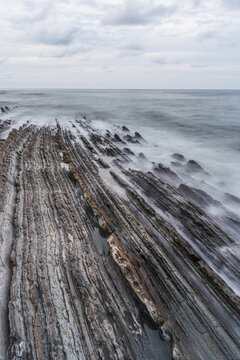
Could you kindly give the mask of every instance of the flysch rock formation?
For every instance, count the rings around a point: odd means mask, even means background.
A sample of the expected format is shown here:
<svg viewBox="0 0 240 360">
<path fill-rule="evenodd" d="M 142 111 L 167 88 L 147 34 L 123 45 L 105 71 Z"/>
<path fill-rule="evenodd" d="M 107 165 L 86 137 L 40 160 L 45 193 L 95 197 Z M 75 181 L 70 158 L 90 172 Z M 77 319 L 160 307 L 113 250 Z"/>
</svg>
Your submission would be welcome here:
<svg viewBox="0 0 240 360">
<path fill-rule="evenodd" d="M 233 252 L 226 253 L 223 249 L 236 246 L 235 241 L 202 209 L 185 197 L 183 191 L 161 179 L 161 173 L 137 171 L 131 168 L 131 159 L 108 134 L 104 136 L 95 131 L 87 119 L 74 121 L 72 132 L 63 128 L 57 123 L 55 128 L 42 127 L 26 124 L 17 130 L 13 129 L 5 140 L 0 141 L 0 315 L 0 360 L 88 359 L 209 360 L 240 360 L 240 300 L 232 285 L 239 281 L 239 257 Z M 223 268 L 227 269 L 228 279 L 223 276 Z"/>
</svg>

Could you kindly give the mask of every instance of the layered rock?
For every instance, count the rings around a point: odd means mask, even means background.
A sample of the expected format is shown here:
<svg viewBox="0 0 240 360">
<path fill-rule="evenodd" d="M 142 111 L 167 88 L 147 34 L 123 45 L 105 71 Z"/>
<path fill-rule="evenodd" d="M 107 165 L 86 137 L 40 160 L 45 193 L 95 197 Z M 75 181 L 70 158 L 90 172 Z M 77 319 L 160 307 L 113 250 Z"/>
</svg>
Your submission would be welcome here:
<svg viewBox="0 0 240 360">
<path fill-rule="evenodd" d="M 55 129 L 26 126 L 17 131 L 13 130 L 5 141 L 0 143 L 1 186 L 0 191 L 1 222 L 0 229 L 2 297 L 1 310 L 1 326 L 5 331 L 0 344 L 2 359 L 164 359 L 220 359 L 237 360 L 240 352 L 239 335 L 240 326 L 239 315 L 240 306 L 239 298 L 233 290 L 239 274 L 239 258 L 230 252 L 227 256 L 222 250 L 235 245 L 235 241 L 199 207 L 184 196 L 183 192 L 162 180 L 156 175 L 131 169 L 127 151 L 119 149 L 109 136 L 103 136 L 94 130 L 88 121 L 75 121 L 75 136 L 57 125 Z M 228 272 L 232 283 L 223 277 L 223 263 Z"/>
</svg>

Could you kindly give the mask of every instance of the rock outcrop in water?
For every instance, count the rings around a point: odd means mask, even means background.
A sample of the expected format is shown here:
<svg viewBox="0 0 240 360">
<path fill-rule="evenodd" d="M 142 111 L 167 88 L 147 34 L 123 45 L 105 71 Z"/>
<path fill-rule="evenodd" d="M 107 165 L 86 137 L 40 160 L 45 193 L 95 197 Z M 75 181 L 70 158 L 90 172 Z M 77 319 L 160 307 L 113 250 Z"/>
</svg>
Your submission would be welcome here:
<svg viewBox="0 0 240 360">
<path fill-rule="evenodd" d="M 225 254 L 226 247 L 235 246 L 235 241 L 194 202 L 186 198 L 187 189 L 182 186 L 177 189 L 161 179 L 161 171 L 156 173 L 137 171 L 130 168 L 129 151 L 121 151 L 111 139 L 94 131 L 89 123 L 80 120 L 75 122 L 74 135 L 57 124 L 56 129 L 26 125 L 17 130 L 12 130 L 6 140 L 0 142 L 0 240 L 1 252 L 0 275 L 0 317 L 2 333 L 0 341 L 0 359 L 106 359 L 130 359 L 235 360 L 240 359 L 240 345 L 239 341 L 240 321 L 239 316 L 240 302 L 230 283 L 221 276 L 224 267 L 228 269 L 229 278 L 234 282 L 239 280 L 239 258 L 233 253 Z M 193 189 L 195 197 L 203 195 Z"/>
<path fill-rule="evenodd" d="M 171 156 L 176 160 L 184 162 L 185 161 L 185 157 L 181 154 L 179 153 L 175 153 Z"/>
</svg>

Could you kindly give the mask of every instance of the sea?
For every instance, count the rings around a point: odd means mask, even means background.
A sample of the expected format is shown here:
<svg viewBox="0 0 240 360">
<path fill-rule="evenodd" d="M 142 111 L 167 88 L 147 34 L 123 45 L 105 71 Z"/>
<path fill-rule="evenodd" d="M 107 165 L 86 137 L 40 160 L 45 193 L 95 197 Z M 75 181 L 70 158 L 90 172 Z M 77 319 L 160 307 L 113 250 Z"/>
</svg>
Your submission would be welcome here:
<svg viewBox="0 0 240 360">
<path fill-rule="evenodd" d="M 40 89 L 30 90 L 23 89 L 21 90 L 0 90 L 0 106 L 7 106 L 16 109 L 6 114 L 0 114 L 0 120 L 10 119 L 14 122 L 11 128 L 17 128 L 28 121 L 39 126 L 49 125 L 54 127 L 57 118 L 61 126 L 72 129 L 71 121 L 85 117 L 90 120 L 95 128 L 104 133 L 107 129 L 111 131 L 118 131 L 124 124 L 133 132 L 138 131 L 146 140 L 140 144 L 130 144 L 135 153 L 143 152 L 149 161 L 135 164 L 149 171 L 154 164 L 161 163 L 175 171 L 185 182 L 194 187 L 203 189 L 216 199 L 224 202 L 226 192 L 240 198 L 240 91 L 224 90 L 62 90 Z M 208 175 L 198 173 L 185 177 L 181 171 L 172 165 L 174 153 L 181 153 L 187 160 L 196 160 Z M 240 215 L 239 205 L 226 203 L 229 208 Z M 9 131 L 1 136 L 7 137 Z"/>
</svg>

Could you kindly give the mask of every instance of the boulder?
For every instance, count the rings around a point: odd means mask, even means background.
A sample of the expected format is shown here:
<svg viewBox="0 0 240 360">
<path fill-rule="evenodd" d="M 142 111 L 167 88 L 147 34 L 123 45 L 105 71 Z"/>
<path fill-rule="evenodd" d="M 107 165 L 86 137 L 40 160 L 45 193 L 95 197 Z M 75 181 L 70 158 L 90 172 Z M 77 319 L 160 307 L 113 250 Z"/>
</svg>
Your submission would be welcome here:
<svg viewBox="0 0 240 360">
<path fill-rule="evenodd" d="M 117 142 L 122 142 L 122 140 L 119 135 L 115 133 L 114 136 L 114 140 L 119 141 Z"/>
<path fill-rule="evenodd" d="M 186 160 L 184 156 L 182 154 L 178 153 L 174 153 L 173 155 L 172 153 L 172 158 L 173 158 L 179 161 L 185 161 Z"/>
<path fill-rule="evenodd" d="M 142 137 L 140 133 L 139 132 L 135 132 L 134 135 L 134 137 L 138 139 L 142 139 Z"/>
<path fill-rule="evenodd" d="M 129 135 L 125 135 L 124 138 L 125 140 L 129 142 L 134 144 L 135 143 L 139 143 L 139 141 L 132 136 L 128 134 Z"/>
<path fill-rule="evenodd" d="M 135 155 L 133 151 L 130 149 L 126 147 L 124 147 L 123 150 L 126 154 L 131 155 Z"/>
<path fill-rule="evenodd" d="M 142 159 L 146 159 L 146 155 L 145 157 L 144 153 L 140 152 L 138 156 L 138 157 Z"/>
<path fill-rule="evenodd" d="M 205 174 L 209 175 L 201 166 L 199 163 L 194 160 L 189 160 L 186 165 L 186 171 L 189 173 L 194 173 L 201 172 Z"/>
</svg>

